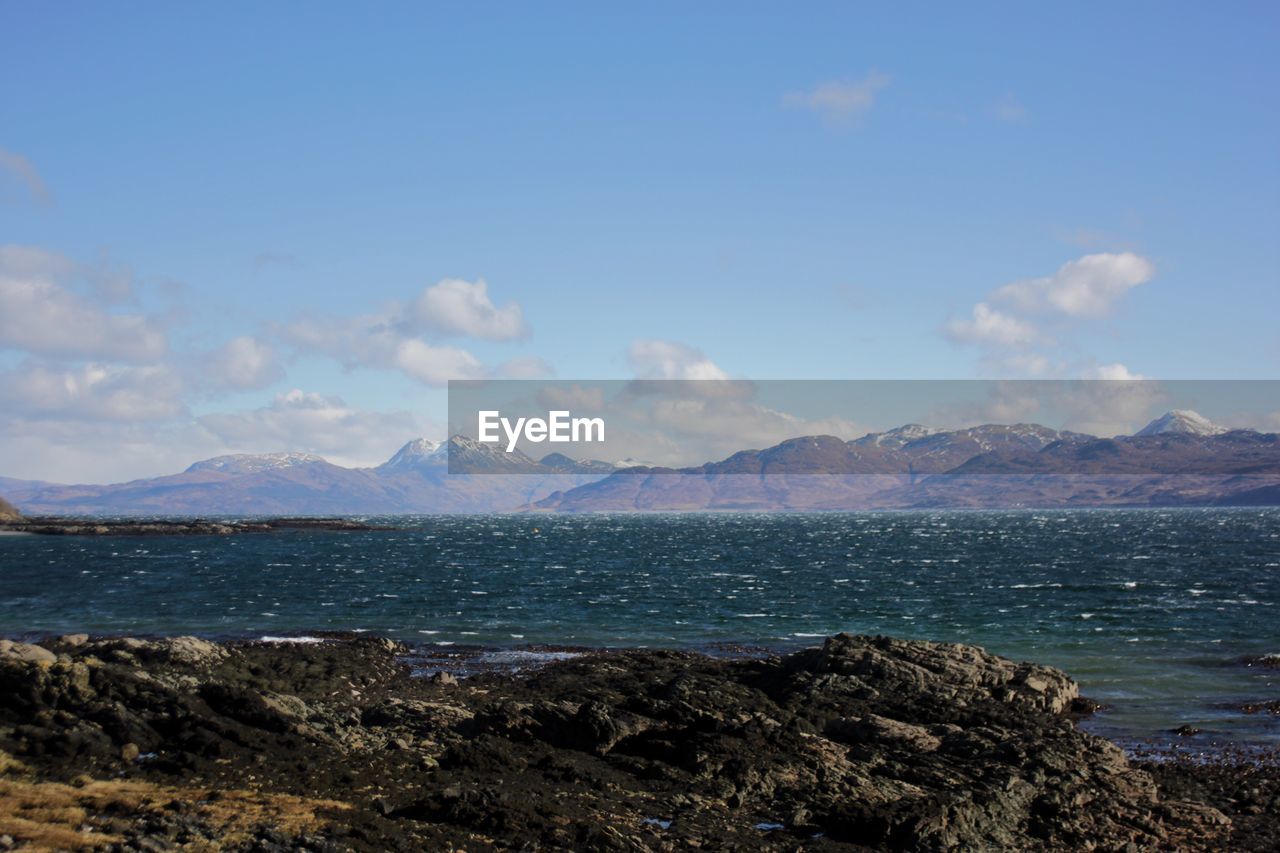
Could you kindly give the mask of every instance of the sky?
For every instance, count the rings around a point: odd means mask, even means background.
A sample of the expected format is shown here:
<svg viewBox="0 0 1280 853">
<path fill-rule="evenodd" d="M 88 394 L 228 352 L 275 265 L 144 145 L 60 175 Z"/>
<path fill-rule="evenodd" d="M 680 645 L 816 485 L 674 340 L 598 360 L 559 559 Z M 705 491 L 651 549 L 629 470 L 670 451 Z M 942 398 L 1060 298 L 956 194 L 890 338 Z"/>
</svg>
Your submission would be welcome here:
<svg viewBox="0 0 1280 853">
<path fill-rule="evenodd" d="M 448 378 L 1041 378 L 1274 379 L 1280 371 L 1280 59 L 1280 8 L 1272 3 L 668 4 L 0 3 L 0 477 L 100 483 L 166 474 L 218 453 L 307 450 L 342 464 L 377 464 L 414 436 L 444 437 Z"/>
</svg>

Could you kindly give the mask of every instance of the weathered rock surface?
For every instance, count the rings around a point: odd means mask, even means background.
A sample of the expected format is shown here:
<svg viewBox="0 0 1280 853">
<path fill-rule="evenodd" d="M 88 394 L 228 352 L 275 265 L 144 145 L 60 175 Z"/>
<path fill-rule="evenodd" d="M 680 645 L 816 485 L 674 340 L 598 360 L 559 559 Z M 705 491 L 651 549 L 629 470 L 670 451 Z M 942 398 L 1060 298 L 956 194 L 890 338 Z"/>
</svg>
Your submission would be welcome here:
<svg viewBox="0 0 1280 853">
<path fill-rule="evenodd" d="M 485 674 L 460 680 L 410 677 L 402 646 L 377 638 L 337 639 L 314 645 L 215 644 L 193 638 L 154 640 L 61 638 L 37 647 L 46 654 L 0 652 L 0 749 L 21 763 L 22 784 L 39 786 L 97 779 L 191 791 L 194 804 L 237 796 L 267 815 L 235 837 L 244 849 L 769 849 L 1241 849 L 1230 819 L 1190 789 L 1172 797 L 1109 742 L 1078 731 L 1068 715 L 1077 687 L 1059 670 L 1000 659 L 973 647 L 839 635 L 817 648 L 782 657 L 727 660 L 671 651 L 598 652 L 552 664 L 531 673 Z M 215 835 L 209 809 L 179 808 L 163 820 L 116 805 L 113 811 L 83 806 L 91 835 L 121 838 L 119 850 Z M 1245 845 L 1273 839 L 1265 816 L 1253 815 Z M 307 819 L 287 826 L 272 798 L 284 798 Z M 24 829 L 0 812 L 0 832 L 22 842 Z"/>
</svg>

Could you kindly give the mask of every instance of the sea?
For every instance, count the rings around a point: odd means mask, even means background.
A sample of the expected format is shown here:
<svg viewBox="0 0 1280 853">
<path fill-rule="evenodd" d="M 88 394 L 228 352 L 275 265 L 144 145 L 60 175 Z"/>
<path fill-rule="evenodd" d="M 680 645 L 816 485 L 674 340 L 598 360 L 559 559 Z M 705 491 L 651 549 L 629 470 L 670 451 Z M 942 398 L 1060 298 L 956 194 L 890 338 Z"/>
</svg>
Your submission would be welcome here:
<svg viewBox="0 0 1280 853">
<path fill-rule="evenodd" d="M 326 632 L 367 632 L 403 640 L 425 661 L 465 651 L 473 659 L 535 664 L 593 647 L 663 647 L 743 655 L 785 652 L 842 632 L 969 643 L 1007 657 L 1059 666 L 1078 681 L 1085 695 L 1105 704 L 1084 726 L 1134 749 L 1153 743 L 1174 750 L 1280 748 L 1280 712 L 1243 708 L 1280 700 L 1280 508 L 1010 511 L 917 511 L 825 514 L 493 515 L 369 518 L 397 529 L 365 532 L 304 531 L 231 536 L 95 537 L 15 535 L 0 537 L 0 635 L 21 638 L 72 632 L 118 635 L 176 635 L 306 641 Z M 1202 730 L 1190 739 L 1170 734 L 1181 725 Z"/>
</svg>

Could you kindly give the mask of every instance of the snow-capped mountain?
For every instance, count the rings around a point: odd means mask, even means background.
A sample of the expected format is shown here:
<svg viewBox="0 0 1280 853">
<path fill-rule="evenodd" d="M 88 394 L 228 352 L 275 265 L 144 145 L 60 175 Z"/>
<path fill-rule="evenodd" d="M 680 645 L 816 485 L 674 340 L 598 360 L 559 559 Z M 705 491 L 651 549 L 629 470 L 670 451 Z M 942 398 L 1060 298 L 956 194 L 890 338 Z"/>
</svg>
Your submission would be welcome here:
<svg viewBox="0 0 1280 853">
<path fill-rule="evenodd" d="M 507 453 L 498 444 L 484 443 L 456 434 L 448 439 L 446 460 L 451 474 L 502 474 L 547 473 L 547 469 L 518 449 Z"/>
<path fill-rule="evenodd" d="M 871 433 L 853 441 L 852 444 L 863 446 L 871 445 L 889 447 L 900 447 L 907 443 L 933 434 L 940 431 L 923 425 L 914 423 L 905 425 L 879 433 Z"/>
<path fill-rule="evenodd" d="M 410 441 L 387 461 L 373 470 L 385 474 L 431 470 L 438 473 L 451 472 L 455 474 L 524 473 L 540 473 L 606 474 L 615 470 L 615 466 L 595 460 L 577 460 L 560 453 L 551 453 L 536 462 L 521 451 L 509 453 L 497 445 L 479 442 L 457 434 L 444 442 L 421 438 Z"/>
<path fill-rule="evenodd" d="M 326 461 L 321 457 L 313 454 L 297 452 L 278 452 L 263 454 L 235 454 L 219 456 L 194 463 L 186 469 L 186 473 L 208 471 L 239 475 L 277 470 Z"/>
<path fill-rule="evenodd" d="M 446 442 L 421 438 L 417 438 L 407 443 L 382 465 L 377 466 L 377 470 L 384 471 L 407 470 L 427 465 L 436 466 L 447 465 L 448 446 Z"/>
<path fill-rule="evenodd" d="M 657 467 L 652 463 L 636 459 L 631 457 L 628 457 L 613 463 L 613 467 L 616 469 L 641 468 L 648 468 Z"/>
<path fill-rule="evenodd" d="M 542 466 L 550 470 L 562 473 L 574 473 L 587 474 L 591 473 L 608 474 L 616 470 L 615 466 L 599 460 L 578 460 L 557 451 L 544 456 L 537 462 Z"/>
<path fill-rule="evenodd" d="M 457 436 L 444 443 L 421 439 L 410 441 L 385 463 L 374 468 L 345 468 L 306 453 L 224 456 L 195 463 L 183 473 L 116 484 L 96 485 L 64 485 L 31 481 L 0 480 L 7 496 L 28 513 L 94 515 L 329 515 L 507 511 L 605 476 L 613 469 L 595 470 L 589 466 L 567 465 L 564 471 L 539 464 L 521 452 L 511 453 Z M 528 476 L 478 476 L 496 473 Z"/>
<path fill-rule="evenodd" d="M 1173 410 L 1154 420 L 1134 435 L 1139 436 L 1146 436 L 1166 434 L 1183 434 L 1199 436 L 1213 436 L 1229 432 L 1227 428 L 1218 425 L 1193 410 Z"/>
<path fill-rule="evenodd" d="M 627 477 L 624 471 L 540 501 L 532 508 L 572 512 L 625 511 L 704 511 L 708 510 L 797 511 L 942 507 L 1156 506 L 1229 504 L 1258 505 L 1274 503 L 1280 493 L 1280 435 L 1246 430 L 1226 431 L 1197 416 L 1173 412 L 1167 420 L 1201 430 L 1194 441 L 1156 441 L 1132 435 L 1106 439 L 1032 424 L 990 424 L 941 432 L 911 425 L 847 442 L 830 435 L 794 438 L 762 450 L 740 451 L 720 461 L 666 471 L 667 476 Z"/>
<path fill-rule="evenodd" d="M 991 425 L 937 432 L 914 424 L 849 442 L 833 436 L 800 436 L 763 449 L 739 451 L 720 461 L 660 472 L 667 476 L 628 476 L 610 464 L 552 453 L 538 460 L 456 435 L 443 443 L 420 439 L 409 442 L 384 464 L 374 468 L 344 468 L 307 452 L 225 456 L 194 463 L 185 473 L 109 485 L 67 485 L 0 478 L 5 495 L 28 514 L 242 515 L 469 512 L 505 511 L 523 507 L 564 511 L 844 510 L 872 508 L 1187 505 L 1270 505 L 1280 501 L 1280 434 L 1222 429 L 1193 412 L 1176 411 L 1154 421 L 1138 435 L 1101 438 L 1029 424 Z"/>
</svg>

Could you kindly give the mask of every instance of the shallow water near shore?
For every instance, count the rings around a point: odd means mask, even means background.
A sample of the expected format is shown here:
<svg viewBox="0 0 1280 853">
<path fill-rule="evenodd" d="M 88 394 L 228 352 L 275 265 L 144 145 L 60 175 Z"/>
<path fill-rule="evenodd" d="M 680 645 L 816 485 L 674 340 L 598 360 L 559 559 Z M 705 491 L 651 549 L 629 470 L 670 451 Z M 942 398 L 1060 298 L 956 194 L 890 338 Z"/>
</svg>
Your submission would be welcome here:
<svg viewBox="0 0 1280 853">
<path fill-rule="evenodd" d="M 1085 694 L 1110 706 L 1086 725 L 1124 743 L 1169 739 L 1169 730 L 1188 723 L 1204 733 L 1180 742 L 1193 751 L 1221 744 L 1280 746 L 1280 714 L 1241 711 L 1241 705 L 1280 699 L 1280 669 L 1245 662 L 1280 650 L 1280 509 L 1183 510 L 943 511 L 805 515 L 721 515 L 465 516 L 394 519 L 400 530 L 369 532 L 310 531 L 223 537 L 7 537 L 0 544 L 0 634 L 16 637 L 68 632 L 229 637 L 291 636 L 320 631 L 365 631 L 391 636 L 436 652 L 466 645 L 510 650 L 529 645 L 666 647 L 714 649 L 728 643 L 787 651 L 840 631 L 973 643 L 1005 656 L 1061 666 L 1080 683 Z"/>
</svg>

